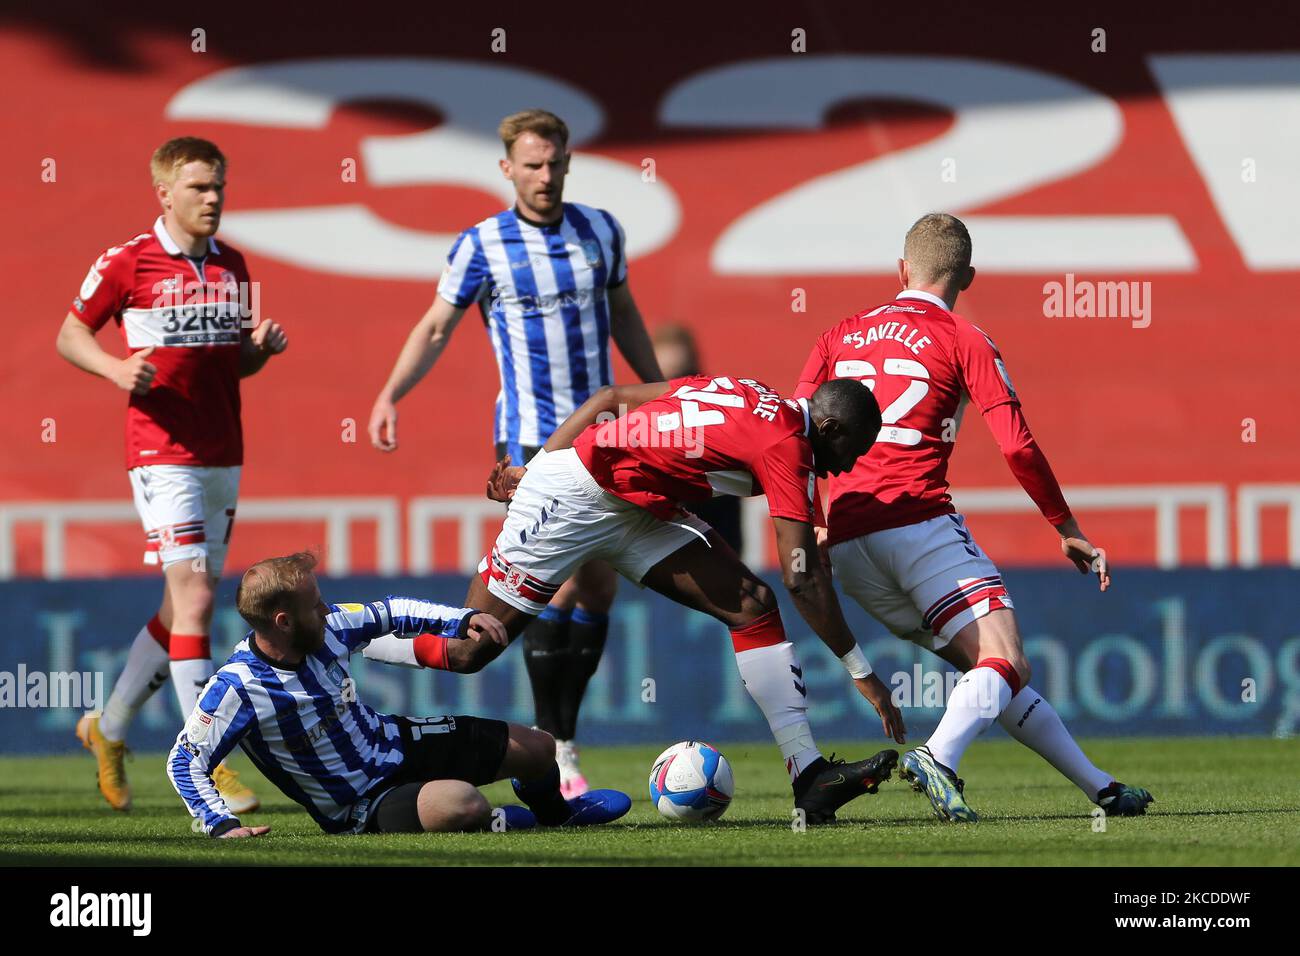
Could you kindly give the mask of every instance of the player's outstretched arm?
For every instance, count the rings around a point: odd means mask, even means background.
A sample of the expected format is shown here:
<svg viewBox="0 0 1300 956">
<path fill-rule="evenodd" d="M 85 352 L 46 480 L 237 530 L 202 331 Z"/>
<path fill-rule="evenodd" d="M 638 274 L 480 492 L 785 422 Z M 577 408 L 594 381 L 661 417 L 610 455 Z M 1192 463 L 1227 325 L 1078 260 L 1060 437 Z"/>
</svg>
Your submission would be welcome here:
<svg viewBox="0 0 1300 956">
<path fill-rule="evenodd" d="M 988 409 L 984 414 L 985 421 L 993 434 L 1013 475 L 1036 504 L 1045 518 L 1060 533 L 1062 552 L 1084 575 L 1091 571 L 1097 573 L 1101 590 L 1106 591 L 1110 585 L 1110 575 L 1104 551 L 1092 545 L 1084 535 L 1070 510 L 1048 461 L 1033 436 L 1018 403 L 1007 403 Z"/>
<path fill-rule="evenodd" d="M 820 561 L 813 526 L 806 522 L 773 516 L 784 583 L 800 614 L 823 642 L 841 661 L 849 671 L 859 692 L 870 702 L 881 718 L 884 734 L 901 744 L 905 742 L 905 727 L 901 714 L 892 701 L 887 687 L 871 670 L 849 630 L 828 574 Z"/>
<path fill-rule="evenodd" d="M 1012 473 L 1046 519 L 1061 535 L 1063 552 L 1083 574 L 1091 569 L 1097 573 L 1102 591 L 1109 587 L 1110 578 L 1104 553 L 1092 546 L 1083 535 L 1072 515 L 1049 463 L 1031 433 L 1005 365 L 995 345 L 986 334 L 968 323 L 958 323 L 954 351 L 966 389 L 974 405 L 979 408 Z"/>
<path fill-rule="evenodd" d="M 630 291 L 629 284 L 625 282 L 607 292 L 610 310 L 610 332 L 619 350 L 634 372 L 645 383 L 661 381 L 663 376 L 654 353 L 653 346 L 640 311 Z"/>
<path fill-rule="evenodd" d="M 465 309 L 454 305 L 440 295 L 436 295 L 433 303 L 413 328 L 402 348 L 387 381 L 374 402 L 368 425 L 368 433 L 373 446 L 389 453 L 397 448 L 397 416 L 396 403 L 418 383 L 434 365 L 445 348 L 455 328 L 465 313 Z"/>
<path fill-rule="evenodd" d="M 607 385 L 593 394 L 555 430 L 542 448 L 547 454 L 573 446 L 573 441 L 604 415 L 624 415 L 668 391 L 668 382 L 654 381 L 639 385 Z M 487 478 L 487 496 L 495 501 L 510 501 L 528 469 L 522 464 L 511 464 L 508 457 L 499 460 Z"/>
<path fill-rule="evenodd" d="M 784 585 L 790 593 L 800 614 L 837 658 L 850 653 L 856 643 L 845 620 L 830 580 L 820 561 L 813 526 L 805 522 L 779 517 L 773 517 Z"/>
<path fill-rule="evenodd" d="M 664 394 L 668 388 L 668 382 L 649 382 L 640 385 L 628 386 L 606 386 L 596 392 L 553 432 L 543 449 L 547 454 L 570 447 L 580 434 L 604 415 L 621 416 L 647 402 Z M 507 502 L 511 500 L 519 483 L 528 469 L 524 466 L 513 466 L 507 456 L 496 463 L 487 481 L 486 496 L 493 500 Z"/>
<path fill-rule="evenodd" d="M 219 765 L 256 722 L 256 713 L 233 686 L 219 675 L 207 685 L 177 737 L 166 763 L 167 777 L 205 833 L 212 837 L 260 835 L 268 830 L 260 827 L 246 828 L 231 811 L 217 789 L 211 771 Z M 242 828 L 249 833 L 234 833 Z"/>
<path fill-rule="evenodd" d="M 152 346 L 135 352 L 125 359 L 120 359 L 103 350 L 96 340 L 94 331 L 73 313 L 68 312 L 57 336 L 56 347 L 60 356 L 78 368 L 109 380 L 122 389 L 140 395 L 147 393 L 157 369 L 148 359 L 154 350 Z"/>
<path fill-rule="evenodd" d="M 668 382 L 654 381 L 638 385 L 622 386 L 607 386 L 598 390 L 554 431 L 544 447 L 548 453 L 570 447 L 580 434 L 604 415 L 622 416 L 643 404 L 661 396 L 668 390 Z"/>
</svg>

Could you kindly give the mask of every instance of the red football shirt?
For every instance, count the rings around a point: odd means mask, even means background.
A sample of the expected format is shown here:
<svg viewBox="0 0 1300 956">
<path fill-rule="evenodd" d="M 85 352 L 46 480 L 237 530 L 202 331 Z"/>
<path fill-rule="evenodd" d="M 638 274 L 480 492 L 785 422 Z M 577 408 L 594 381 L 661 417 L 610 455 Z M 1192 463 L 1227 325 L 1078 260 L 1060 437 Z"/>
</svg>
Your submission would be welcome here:
<svg viewBox="0 0 1300 956">
<path fill-rule="evenodd" d="M 242 465 L 243 450 L 240 414 L 239 365 L 241 335 L 249 334 L 240 313 L 245 310 L 249 278 L 243 256 L 230 246 L 209 240 L 209 251 L 201 262 L 187 259 L 167 233 L 160 216 L 153 229 L 105 252 L 91 267 L 73 304 L 73 313 L 96 332 L 111 318 L 118 324 L 130 353 L 155 345 L 149 360 L 158 370 L 146 395 L 130 395 L 126 426 L 126 468 L 152 464 L 179 464 L 203 466 Z"/>
<path fill-rule="evenodd" d="M 906 290 L 894 301 L 848 318 L 820 336 L 802 373 L 797 395 L 808 395 L 829 378 L 855 378 L 871 388 L 882 410 L 882 426 L 875 445 L 850 472 L 829 478 L 828 541 L 832 544 L 881 530 L 908 525 L 953 511 L 946 471 L 965 403 L 968 398 L 984 416 L 1001 406 L 1019 407 L 1019 401 L 995 344 L 979 328 L 943 307 L 936 297 Z M 1044 498 L 1061 495 L 1048 469 Z M 1061 498 L 1059 508 L 1068 515 Z"/>
<path fill-rule="evenodd" d="M 648 510 L 663 520 L 676 515 L 679 504 L 727 494 L 743 497 L 767 494 L 770 515 L 811 522 L 815 476 L 806 403 L 781 398 L 775 391 L 755 380 L 697 375 L 671 380 L 668 392 L 617 419 L 592 425 L 576 438 L 574 448 L 596 482 L 609 491 Z"/>
</svg>

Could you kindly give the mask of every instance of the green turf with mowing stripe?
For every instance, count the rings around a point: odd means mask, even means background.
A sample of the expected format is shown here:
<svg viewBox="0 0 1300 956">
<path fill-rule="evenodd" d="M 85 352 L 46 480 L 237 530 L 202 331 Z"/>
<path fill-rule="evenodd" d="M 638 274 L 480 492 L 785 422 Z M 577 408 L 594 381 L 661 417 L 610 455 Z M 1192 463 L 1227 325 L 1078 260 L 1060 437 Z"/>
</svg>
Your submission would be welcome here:
<svg viewBox="0 0 1300 956">
<path fill-rule="evenodd" d="M 1151 789 L 1157 801 L 1144 818 L 1106 820 L 1105 832 L 1095 832 L 1090 803 L 1036 755 L 1008 740 L 978 741 L 961 764 L 969 801 L 983 819 L 975 826 L 944 825 L 932 817 L 928 802 L 894 777 L 876 796 L 863 796 L 842 809 L 838 826 L 792 831 L 790 791 L 781 762 L 771 744 L 720 744 L 735 769 L 738 793 L 724 819 L 711 825 L 685 826 L 662 820 L 647 799 L 646 776 L 661 746 L 593 748 L 582 751 L 582 768 L 594 785 L 622 788 L 635 798 L 632 813 L 614 825 L 571 831 L 333 837 L 322 834 L 303 811 L 263 780 L 241 755 L 233 762 L 263 799 L 263 809 L 246 817 L 244 823 L 272 825 L 271 835 L 253 840 L 214 840 L 192 833 L 189 818 L 165 777 L 160 754 L 135 755 L 126 766 L 135 792 L 135 808 L 125 815 L 111 811 L 95 789 L 93 760 L 85 752 L 56 757 L 0 757 L 0 865 L 249 865 L 462 865 L 1050 865 L 1300 865 L 1300 741 L 1249 738 L 1096 740 L 1083 743 L 1094 760 L 1126 782 Z M 507 782 L 485 789 L 493 804 L 514 801 Z M 852 759 L 864 758 L 883 745 L 834 747 Z"/>
</svg>

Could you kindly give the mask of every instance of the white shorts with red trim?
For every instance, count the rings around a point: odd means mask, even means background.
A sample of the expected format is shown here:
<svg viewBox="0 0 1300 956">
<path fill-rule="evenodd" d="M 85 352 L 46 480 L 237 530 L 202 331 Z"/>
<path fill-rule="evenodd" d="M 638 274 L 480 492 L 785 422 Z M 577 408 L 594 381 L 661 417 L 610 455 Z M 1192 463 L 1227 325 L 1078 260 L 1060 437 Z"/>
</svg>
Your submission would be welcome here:
<svg viewBox="0 0 1300 956">
<path fill-rule="evenodd" d="M 202 559 L 202 565 L 213 577 L 220 576 L 233 528 L 241 470 L 240 466 L 210 467 L 179 465 L 148 465 L 129 469 L 129 474 L 136 508 L 146 532 L 145 564 L 160 564 L 164 568 L 181 561 Z"/>
<path fill-rule="evenodd" d="M 846 593 L 897 636 L 911 640 L 932 650 L 940 650 L 966 625 L 998 608 L 1014 608 L 996 567 L 970 535 L 961 514 L 946 514 L 910 525 L 876 532 L 834 545 L 829 551 L 835 573 Z"/>
<path fill-rule="evenodd" d="M 711 527 L 693 515 L 683 513 L 679 521 L 663 521 L 644 509 L 604 490 L 595 482 L 573 449 L 566 449 L 534 459 L 512 498 L 504 525 L 490 554 L 480 562 L 478 571 L 492 594 L 525 613 L 540 614 L 560 587 L 583 563 L 602 558 L 636 585 L 654 565 L 692 541 L 706 538 Z"/>
</svg>

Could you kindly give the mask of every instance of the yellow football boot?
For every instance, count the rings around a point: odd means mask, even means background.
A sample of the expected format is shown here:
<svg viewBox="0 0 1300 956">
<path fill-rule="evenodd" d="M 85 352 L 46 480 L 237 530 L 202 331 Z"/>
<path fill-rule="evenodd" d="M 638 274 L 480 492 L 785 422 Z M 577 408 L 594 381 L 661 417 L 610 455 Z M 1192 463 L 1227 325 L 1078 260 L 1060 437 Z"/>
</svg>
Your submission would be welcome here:
<svg viewBox="0 0 1300 956">
<path fill-rule="evenodd" d="M 130 810 L 132 803 L 132 796 L 124 768 L 124 760 L 127 750 L 125 743 L 109 741 L 99 731 L 99 714 L 84 714 L 76 724 L 76 733 L 85 748 L 91 751 L 97 762 L 97 778 L 99 790 L 112 808 L 121 811 Z"/>
<path fill-rule="evenodd" d="M 260 800 L 253 791 L 240 780 L 238 773 L 223 762 L 214 769 L 212 777 L 218 791 L 229 809 L 236 815 L 257 810 L 260 806 Z"/>
</svg>

